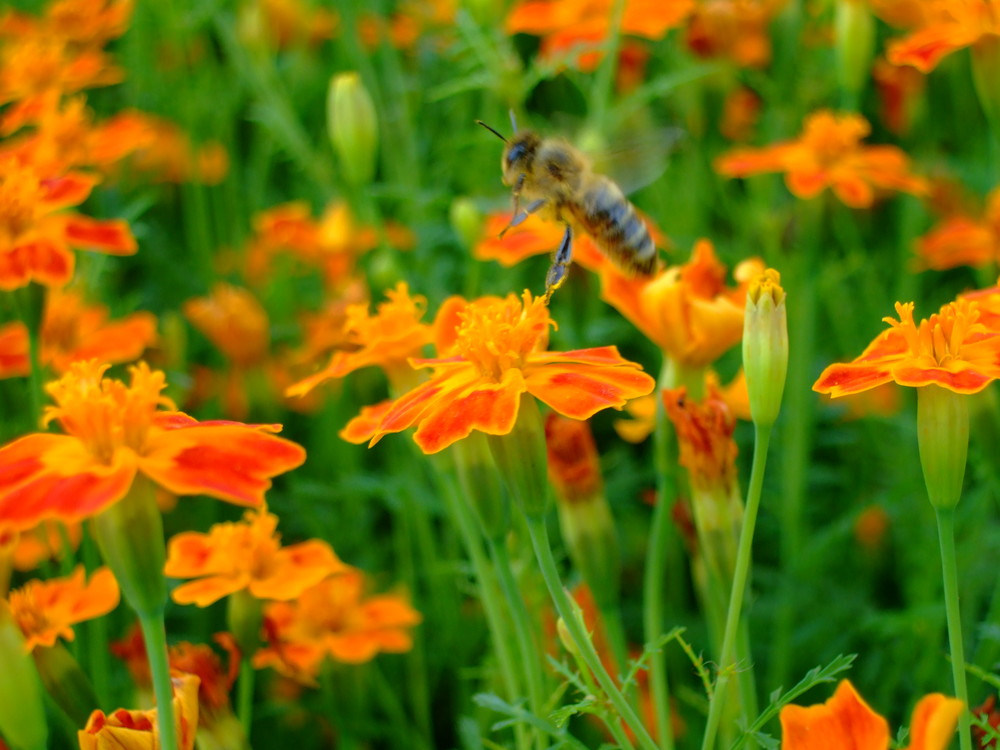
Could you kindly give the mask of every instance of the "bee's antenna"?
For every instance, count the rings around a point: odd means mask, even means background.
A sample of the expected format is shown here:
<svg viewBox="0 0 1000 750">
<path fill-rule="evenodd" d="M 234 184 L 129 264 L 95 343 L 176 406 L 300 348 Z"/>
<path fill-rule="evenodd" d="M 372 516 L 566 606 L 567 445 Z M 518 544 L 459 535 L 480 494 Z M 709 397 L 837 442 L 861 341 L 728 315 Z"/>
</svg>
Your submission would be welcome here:
<svg viewBox="0 0 1000 750">
<path fill-rule="evenodd" d="M 509 115 L 513 131 L 515 134 L 518 130 L 515 114 L 512 108 L 509 111 Z"/>
<path fill-rule="evenodd" d="M 491 132 L 507 144 L 508 140 L 500 133 L 496 130 L 484 122 L 480 120 L 476 120 L 476 123 L 482 126 Z"/>
</svg>

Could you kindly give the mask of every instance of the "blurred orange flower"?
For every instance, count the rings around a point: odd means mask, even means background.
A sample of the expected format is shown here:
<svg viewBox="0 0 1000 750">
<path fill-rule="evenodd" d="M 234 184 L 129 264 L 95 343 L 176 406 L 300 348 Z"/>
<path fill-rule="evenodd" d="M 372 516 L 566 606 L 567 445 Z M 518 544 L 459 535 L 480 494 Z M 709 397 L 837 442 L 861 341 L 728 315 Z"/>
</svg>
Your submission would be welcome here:
<svg viewBox="0 0 1000 750">
<path fill-rule="evenodd" d="M 254 295 L 247 290 L 221 282 L 214 285 L 209 296 L 189 299 L 183 306 L 184 315 L 200 331 L 238 368 L 249 368 L 260 364 L 267 358 L 270 338 L 270 323 L 266 312 Z"/>
<path fill-rule="evenodd" d="M 742 177 L 769 172 L 784 172 L 786 185 L 799 198 L 807 199 L 816 196 L 829 187 L 842 202 L 851 207 L 864 208 L 871 206 L 876 196 L 876 191 L 900 191 L 922 196 L 929 190 L 926 180 L 910 173 L 908 156 L 895 146 L 863 146 L 860 141 L 870 133 L 869 123 L 858 114 L 836 115 L 828 111 L 821 111 L 807 116 L 802 137 L 763 148 L 739 148 L 721 156 L 715 163 L 716 170 L 725 177 Z"/>
<path fill-rule="evenodd" d="M 960 49 L 979 44 L 996 44 L 1000 35 L 1000 9 L 996 0 L 965 0 L 958 2 L 951 0 L 925 0 L 920 4 L 921 14 L 913 20 L 917 27 L 905 39 L 889 40 L 887 54 L 888 61 L 895 65 L 910 65 L 925 73 L 932 71 L 944 57 Z"/>
<path fill-rule="evenodd" d="M 148 173 L 154 178 L 164 182 L 175 183 L 195 182 L 210 185 L 218 184 L 224 180 L 229 168 L 228 154 L 223 144 L 216 141 L 208 141 L 195 145 L 179 126 L 167 120 L 141 112 L 130 112 L 127 119 L 118 124 L 134 128 L 144 128 L 145 136 L 141 145 L 133 150 L 129 163 L 136 171 Z"/>
<path fill-rule="evenodd" d="M 310 7 L 299 0 L 259 0 L 246 6 L 243 11 L 247 16 L 254 14 L 254 31 L 266 36 L 269 42 L 279 49 L 289 48 L 301 43 L 313 46 L 333 37 L 338 21 L 337 16 L 328 9 L 320 7 Z M 245 36 L 248 32 L 248 24 L 245 20 L 241 25 Z"/>
<path fill-rule="evenodd" d="M 742 339 L 745 294 L 748 282 L 763 271 L 763 263 L 758 259 L 744 261 L 734 271 L 739 287 L 726 287 L 726 268 L 718 259 L 709 240 L 699 240 L 694 247 L 691 260 L 687 264 L 666 269 L 652 279 L 626 278 L 614 272 L 603 275 L 602 297 L 620 312 L 671 358 L 689 368 L 705 367 Z"/>
<path fill-rule="evenodd" d="M 544 352 L 552 322 L 543 298 L 533 298 L 527 290 L 520 301 L 514 295 L 484 304 L 470 303 L 459 316 L 454 356 L 437 359 L 412 360 L 413 367 L 433 369 L 431 378 L 398 399 L 383 416 L 371 442 L 372 446 L 388 433 L 400 432 L 416 424 L 415 442 L 426 453 L 435 453 L 476 430 L 493 435 L 509 434 L 517 421 L 521 395 L 528 392 L 562 415 L 582 420 L 607 407 L 621 408 L 629 399 L 651 392 L 655 382 L 634 363 L 622 359 L 614 346 L 564 352 Z"/>
<path fill-rule="evenodd" d="M 783 750 L 814 750 L 820 737 L 827 748 L 864 748 L 868 750 L 888 750 L 890 743 L 888 722 L 872 710 L 848 680 L 842 680 L 831 698 L 824 703 L 806 707 L 787 705 L 780 712 Z M 922 698 L 914 709 L 910 730 L 911 741 L 904 750 L 945 750 L 951 741 L 959 715 L 964 709 L 962 702 L 935 692 Z"/>
<path fill-rule="evenodd" d="M 722 120 L 719 125 L 719 130 L 722 135 L 729 140 L 742 142 L 750 139 L 759 118 L 762 102 L 761 98 L 753 91 L 746 87 L 738 87 L 728 94 L 724 103 Z"/>
<path fill-rule="evenodd" d="M 83 47 L 99 47 L 120 36 L 127 30 L 134 5 L 133 0 L 54 0 L 45 5 L 44 13 L 41 17 L 34 16 L 11 9 L 6 11 L 0 19 L 0 36 L 6 37 L 31 36 L 43 36 L 57 39 Z"/>
<path fill-rule="evenodd" d="M 47 293 L 40 337 L 40 362 L 59 374 L 65 372 L 72 362 L 95 358 L 113 364 L 131 362 L 139 358 L 145 349 L 156 342 L 156 317 L 142 310 L 115 321 L 108 321 L 108 309 L 102 305 L 85 305 L 81 293 L 64 289 L 52 288 Z M 28 375 L 30 370 L 28 330 L 19 322 L 0 328 L 0 378 Z"/>
<path fill-rule="evenodd" d="M 700 402 L 687 397 L 686 387 L 675 389 L 665 389 L 662 393 L 663 402 L 677 435 L 680 454 L 679 463 L 687 470 L 695 495 L 708 489 L 719 488 L 729 492 L 735 488 L 737 479 L 735 461 L 738 449 L 733 437 L 737 420 L 716 389 L 710 389 Z"/>
<path fill-rule="evenodd" d="M 84 729 L 77 732 L 80 750 L 160 750 L 157 708 L 147 710 L 135 710 L 119 709 L 108 715 L 98 709 L 92 713 Z M 193 750 L 199 715 L 198 691 L 199 679 L 196 675 L 172 672 L 171 677 L 173 692 L 173 713 L 177 726 L 178 750 Z"/>
<path fill-rule="evenodd" d="M 580 70 L 591 71 L 596 68 L 602 54 L 596 48 L 603 44 L 609 32 L 613 5 L 611 0 L 519 0 L 510 11 L 505 26 L 507 33 L 525 33 L 543 37 L 540 55 L 550 59 L 573 53 L 575 48 L 586 47 L 586 51 L 571 58 Z M 695 0 L 626 0 L 621 25 L 621 34 L 653 40 L 662 39 L 670 29 L 678 27 L 694 8 Z"/>
<path fill-rule="evenodd" d="M 964 265 L 976 267 L 983 267 L 1000 260 L 1000 188 L 996 188 L 987 196 L 986 207 L 980 218 L 976 219 L 961 214 L 952 216 L 935 225 L 929 232 L 917 240 L 916 249 L 921 266 L 937 270 L 945 270 Z"/>
<path fill-rule="evenodd" d="M 420 614 L 410 606 L 405 596 L 398 594 L 365 596 L 366 580 L 360 570 L 349 569 L 308 589 L 293 601 L 268 603 L 264 610 L 264 628 L 268 645 L 254 656 L 253 663 L 256 668 L 271 666 L 283 674 L 308 684 L 313 683 L 322 661 L 327 655 L 339 663 L 358 664 L 372 660 L 379 652 L 402 653 L 413 647 L 409 630 L 422 622 Z"/>
<path fill-rule="evenodd" d="M 431 326 L 420 321 L 426 310 L 426 299 L 421 295 L 411 296 L 406 282 L 399 282 L 395 288 L 386 291 L 387 301 L 379 303 L 375 315 L 370 314 L 367 304 L 350 305 L 347 309 L 343 330 L 352 349 L 336 351 L 324 369 L 288 388 L 287 395 L 292 396 L 304 395 L 320 384 L 332 378 L 341 378 L 358 369 L 374 366 L 381 367 L 394 388 L 402 390 L 414 381 L 413 369 L 408 362 L 410 358 L 421 354 L 423 347 L 431 341 L 433 332 Z"/>
<path fill-rule="evenodd" d="M 57 521 L 46 521 L 32 528 L 18 532 L 0 525 L 0 549 L 6 544 L 10 545 L 9 552 L 14 569 L 21 571 L 35 570 L 42 562 L 61 560 L 64 555 L 73 553 L 78 547 L 82 537 L 82 528 L 80 524 L 63 524 Z"/>
<path fill-rule="evenodd" d="M 743 67 L 763 68 L 769 64 L 771 59 L 771 40 L 768 26 L 771 21 L 786 4 L 786 0 L 702 0 L 695 4 L 695 9 L 688 22 L 686 38 L 688 47 L 698 56 L 704 58 L 726 58 Z"/>
<path fill-rule="evenodd" d="M 72 278 L 75 260 L 71 247 L 81 248 L 119 255 L 134 254 L 137 245 L 126 222 L 120 220 L 100 221 L 78 214 L 65 212 L 61 209 L 83 203 L 97 180 L 81 173 L 68 172 L 57 178 L 46 178 L 31 167 L 7 158 L 0 161 L 0 290 L 13 290 L 34 281 L 49 286 L 61 286 Z"/>
<path fill-rule="evenodd" d="M 263 502 L 263 494 L 270 485 L 269 478 L 301 465 L 306 455 L 302 447 L 271 434 L 280 430 L 280 425 L 252 425 L 219 421 L 200 422 L 174 409 L 171 401 L 160 394 L 166 385 L 164 373 L 150 370 L 144 362 L 131 368 L 131 384 L 102 377 L 109 366 L 93 360 L 73 364 L 63 377 L 45 387 L 58 405 L 45 408 L 45 423 L 58 422 L 66 434 L 35 433 L 0 447 L 0 522 L 26 529 L 49 517 L 71 522 L 96 514 L 125 496 L 139 472 L 176 495 L 203 494 L 240 505 L 255 506 Z"/>
<path fill-rule="evenodd" d="M 283 548 L 276 530 L 278 519 L 265 508 L 246 511 L 242 522 L 214 524 L 208 533 L 183 532 L 170 539 L 164 574 L 173 578 L 195 578 L 199 580 L 181 585 L 172 591 L 172 597 L 178 604 L 194 604 L 200 607 L 208 606 L 226 596 L 244 590 L 260 600 L 287 600 L 297 598 L 301 592 L 325 578 L 347 569 L 328 544 L 319 540 L 311 540 Z"/>
<path fill-rule="evenodd" d="M 72 641 L 75 636 L 71 626 L 104 615 L 117 607 L 120 597 L 118 584 L 110 569 L 103 567 L 95 570 L 87 583 L 84 566 L 79 565 L 70 576 L 45 581 L 33 580 L 11 592 L 8 599 L 13 617 L 24 635 L 26 649 L 30 651 L 37 646 L 52 647 L 60 637 Z"/>
<path fill-rule="evenodd" d="M 916 101 L 925 88 L 925 76 L 912 67 L 891 65 L 885 58 L 879 57 L 873 66 L 872 75 L 880 100 L 880 117 L 887 129 L 897 135 L 904 135 L 909 132 Z"/>
<path fill-rule="evenodd" d="M 977 393 L 1000 376 L 1000 330 L 987 328 L 981 321 L 978 304 L 967 299 L 960 299 L 942 307 L 939 312 L 915 325 L 913 317 L 914 303 L 895 303 L 899 320 L 888 317 L 882 319 L 891 326 L 869 345 L 862 354 L 850 363 L 836 363 L 827 367 L 813 386 L 813 390 L 835 398 L 864 391 L 892 381 L 905 386 L 918 387 L 934 384 L 957 393 Z"/>
</svg>

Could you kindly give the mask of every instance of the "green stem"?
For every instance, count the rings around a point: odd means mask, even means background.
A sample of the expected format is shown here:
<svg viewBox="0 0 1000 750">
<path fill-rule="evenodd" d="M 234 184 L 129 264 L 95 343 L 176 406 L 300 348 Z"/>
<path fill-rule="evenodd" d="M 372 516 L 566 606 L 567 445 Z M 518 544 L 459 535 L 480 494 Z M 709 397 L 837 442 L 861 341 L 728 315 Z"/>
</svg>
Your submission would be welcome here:
<svg viewBox="0 0 1000 750">
<path fill-rule="evenodd" d="M 540 668 L 539 649 L 536 645 L 532 622 L 514 577 L 509 553 L 506 546 L 502 541 L 488 538 L 488 545 L 502 592 L 506 600 L 513 620 L 516 639 L 527 685 L 530 710 L 539 716 L 543 716 L 545 697 L 543 675 Z M 539 736 L 538 741 L 540 749 L 544 747 L 543 737 Z"/>
<path fill-rule="evenodd" d="M 480 597 L 494 649 L 499 663 L 500 677 L 509 700 L 516 700 L 520 690 L 515 660 L 511 647 L 510 628 L 505 614 L 502 600 L 497 591 L 497 580 L 483 549 L 480 535 L 472 509 L 459 495 L 455 487 L 447 487 L 444 495 L 450 515 L 457 527 L 477 580 Z M 514 727 L 516 747 L 520 750 L 526 750 L 530 745 L 525 727 L 516 723 Z"/>
<path fill-rule="evenodd" d="M 599 613 L 608 640 L 618 673 L 612 676 L 621 681 L 628 672 L 628 656 L 627 641 L 621 616 L 621 611 L 617 604 L 606 604 L 599 607 Z M 634 689 L 630 692 L 634 695 Z"/>
<path fill-rule="evenodd" d="M 760 502 L 763 478 L 772 428 L 757 425 L 755 429 L 755 443 L 747 505 L 740 536 L 735 570 L 725 627 L 720 658 L 720 669 L 716 685 L 711 697 L 707 723 L 701 750 L 710 750 L 714 745 L 725 703 L 722 697 L 731 675 L 737 665 L 731 664 L 738 634 L 742 608 L 745 597 L 746 585 L 749 578 L 753 538 Z M 741 703 L 744 710 L 750 705 L 749 696 L 741 696 Z M 744 715 L 745 719 L 752 718 Z"/>
<path fill-rule="evenodd" d="M 959 737 L 961 750 L 972 750 L 968 694 L 965 671 L 965 663 L 959 601 L 959 582 L 957 570 L 954 533 L 954 509 L 935 508 L 942 565 L 945 601 L 953 677 L 955 686 L 956 697 L 963 702 L 965 708 L 959 718 Z"/>
<path fill-rule="evenodd" d="M 559 616 L 565 624 L 582 658 L 621 717 L 633 732 L 643 750 L 657 750 L 656 744 L 632 707 L 604 668 L 589 636 L 576 614 L 561 581 L 551 550 L 544 517 L 540 515 L 526 515 L 527 525 L 539 566 Z"/>
<path fill-rule="evenodd" d="M 162 609 L 157 612 L 138 612 L 140 625 L 145 643 L 157 708 L 157 720 L 159 732 L 159 745 L 162 750 L 178 750 L 176 727 L 173 708 L 173 691 L 170 677 L 165 627 Z"/>
<path fill-rule="evenodd" d="M 239 674 L 237 712 L 245 736 L 248 743 L 250 742 L 253 717 L 253 707 L 255 672 L 251 659 L 246 656 L 241 659 L 241 665 Z"/>
<path fill-rule="evenodd" d="M 597 132 L 603 132 L 605 121 L 611 98 L 615 72 L 617 67 L 621 36 L 621 28 L 625 7 L 625 0 L 615 0 L 611 13 L 608 35 L 604 45 L 604 55 L 597 70 L 592 90 L 591 109 L 591 123 Z"/>
</svg>

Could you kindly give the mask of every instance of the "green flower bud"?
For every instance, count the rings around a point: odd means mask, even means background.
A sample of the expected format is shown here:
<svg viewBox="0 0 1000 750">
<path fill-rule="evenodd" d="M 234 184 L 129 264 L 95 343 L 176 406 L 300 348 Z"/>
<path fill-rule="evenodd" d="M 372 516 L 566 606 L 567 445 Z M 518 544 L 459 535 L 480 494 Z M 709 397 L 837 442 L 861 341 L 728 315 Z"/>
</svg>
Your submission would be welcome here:
<svg viewBox="0 0 1000 750">
<path fill-rule="evenodd" d="M 471 248 L 479 241 L 482 231 L 484 220 L 481 212 L 473 200 L 467 197 L 461 197 L 453 200 L 450 209 L 450 224 L 466 248 Z"/>
<path fill-rule="evenodd" d="M 548 485 L 544 426 L 535 398 L 529 394 L 522 394 L 517 420 L 511 432 L 505 435 L 488 435 L 489 446 L 498 469 L 513 500 L 529 518 L 541 518 L 548 508 Z"/>
<path fill-rule="evenodd" d="M 937 509 L 950 509 L 955 507 L 960 499 L 966 466 L 969 437 L 969 415 L 968 396 L 931 384 L 918 388 L 918 409 L 917 422 L 919 453 L 930 502 Z"/>
<path fill-rule="evenodd" d="M 100 706 L 90 680 L 72 655 L 60 642 L 51 647 L 36 646 L 32 653 L 38 673 L 47 692 L 54 701 L 70 719 L 75 726 L 81 727 L 85 725 L 91 713 Z"/>
<path fill-rule="evenodd" d="M 262 602 L 245 589 L 230 594 L 227 600 L 227 627 L 232 634 L 242 654 L 248 657 L 256 652 L 260 646 L 260 633 L 263 621 L 263 606 Z"/>
<path fill-rule="evenodd" d="M 373 101 L 356 72 L 337 74 L 330 81 L 327 103 L 327 124 L 328 132 L 346 181 L 356 187 L 369 184 L 374 178 L 379 141 L 378 119 Z"/>
<path fill-rule="evenodd" d="M 6 602 L 0 598 L 0 662 L 3 666 L 3 675 L 0 679 L 0 734 L 14 750 L 44 750 L 47 746 L 47 733 L 41 683 L 31 656 L 25 649 L 24 640 L 20 629 L 14 621 Z"/>
<path fill-rule="evenodd" d="M 750 285 L 747 295 L 743 341 L 743 360 L 752 417 L 757 426 L 772 426 L 778 416 L 786 377 L 788 358 L 787 320 L 784 291 L 780 284 L 780 275 L 773 269 L 768 269 Z"/>
<path fill-rule="evenodd" d="M 867 1 L 855 0 L 838 0 L 836 7 L 835 25 L 837 74 L 841 89 L 853 97 L 859 95 L 870 75 L 875 48 L 875 20 Z"/>
</svg>

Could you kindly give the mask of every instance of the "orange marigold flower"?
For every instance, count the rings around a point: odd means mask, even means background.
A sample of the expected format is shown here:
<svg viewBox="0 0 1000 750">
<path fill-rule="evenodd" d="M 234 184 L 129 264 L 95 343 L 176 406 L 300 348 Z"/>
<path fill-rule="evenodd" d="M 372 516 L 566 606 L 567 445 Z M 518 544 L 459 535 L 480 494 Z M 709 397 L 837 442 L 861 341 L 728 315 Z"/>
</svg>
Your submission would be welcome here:
<svg viewBox="0 0 1000 750">
<path fill-rule="evenodd" d="M 47 4 L 43 16 L 37 17 L 9 9 L 0 19 L 0 36 L 11 37 L 31 35 L 46 36 L 85 47 L 100 47 L 112 39 L 119 37 L 127 30 L 134 5 L 133 0 L 56 0 Z"/>
<path fill-rule="evenodd" d="M 313 46 L 333 37 L 338 24 L 337 16 L 325 8 L 307 6 L 299 0 L 257 0 L 257 2 L 241 6 L 241 30 L 246 41 L 253 41 L 247 37 L 258 35 L 264 36 L 271 45 L 279 49 L 291 47 L 303 43 Z M 248 19 L 253 16 L 252 22 Z"/>
<path fill-rule="evenodd" d="M 814 750 L 819 746 L 833 748 L 863 748 L 867 750 L 888 750 L 890 737 L 888 722 L 872 710 L 848 680 L 842 680 L 832 697 L 826 703 L 805 707 L 786 705 L 780 712 L 783 750 Z M 945 750 L 951 741 L 959 715 L 965 709 L 962 701 L 935 693 L 926 696 L 919 701 L 914 710 L 910 728 L 911 741 L 904 750 Z"/>
<path fill-rule="evenodd" d="M 691 260 L 687 264 L 666 269 L 651 279 L 627 278 L 613 272 L 603 275 L 602 297 L 617 309 L 674 360 L 688 367 L 704 367 L 712 362 L 742 339 L 746 289 L 749 282 L 763 271 L 763 263 L 758 259 L 743 261 L 734 272 L 740 285 L 734 288 L 726 286 L 726 270 L 715 254 L 712 244 L 707 240 L 699 240 L 694 247 Z"/>
<path fill-rule="evenodd" d="M 876 196 L 876 191 L 900 191 L 922 196 L 928 191 L 927 180 L 909 173 L 909 159 L 903 151 L 893 146 L 864 146 L 860 141 L 870 133 L 869 123 L 858 114 L 836 115 L 825 110 L 807 116 L 802 137 L 763 148 L 740 148 L 725 154 L 716 161 L 715 169 L 726 177 L 743 177 L 766 172 L 784 172 L 786 185 L 793 194 L 802 199 L 812 198 L 829 187 L 842 202 L 851 207 L 864 208 L 871 206 Z"/>
<path fill-rule="evenodd" d="M 214 524 L 208 533 L 186 532 L 176 535 L 170 540 L 164 574 L 173 578 L 198 578 L 173 590 L 172 597 L 179 604 L 194 604 L 203 608 L 237 591 L 248 590 L 256 599 L 285 600 L 297 598 L 303 591 L 323 579 L 346 568 L 328 544 L 319 540 L 311 540 L 283 548 L 276 530 L 278 519 L 265 508 L 247 511 L 242 522 Z"/>
<path fill-rule="evenodd" d="M 890 524 L 891 520 L 886 510 L 878 504 L 872 504 L 863 509 L 856 518 L 853 525 L 853 531 L 855 539 L 861 547 L 870 552 L 875 552 L 881 547 Z"/>
<path fill-rule="evenodd" d="M 995 0 L 965 0 L 958 2 L 951 0 L 925 0 L 921 5 L 921 17 L 914 19 L 919 24 L 908 37 L 888 42 L 887 59 L 894 65 L 910 65 L 925 73 L 932 71 L 944 57 L 960 49 L 981 43 L 996 43 L 1000 32 L 1000 4 Z"/>
<path fill-rule="evenodd" d="M 151 370 L 144 362 L 131 368 L 131 384 L 102 377 L 109 366 L 93 360 L 73 364 L 67 374 L 45 387 L 57 404 L 45 409 L 45 423 L 57 421 L 66 434 L 37 433 L 25 436 L 0 448 L 0 522 L 26 529 L 49 517 L 70 522 L 94 515 L 126 496 L 138 472 L 176 495 L 203 494 L 240 505 L 258 506 L 270 484 L 269 478 L 301 465 L 306 455 L 300 446 L 271 434 L 280 430 L 280 425 L 251 425 L 221 421 L 200 422 L 174 409 L 171 401 L 160 394 L 166 385 L 164 373 Z"/>
<path fill-rule="evenodd" d="M 541 56 L 552 59 L 584 45 L 591 49 L 576 56 L 575 63 L 581 70 L 590 71 L 596 68 L 602 54 L 595 49 L 603 43 L 609 32 L 613 4 L 612 0 L 520 0 L 511 10 L 505 25 L 508 33 L 526 33 L 542 37 Z M 691 13 L 695 6 L 694 0 L 626 0 L 621 25 L 622 34 L 653 40 L 662 39 L 670 29 L 675 28 Z"/>
<path fill-rule="evenodd" d="M 136 244 L 126 222 L 120 220 L 100 221 L 78 214 L 61 211 L 67 207 L 77 205 L 85 200 L 96 182 L 95 178 L 78 173 L 66 173 L 60 177 L 47 179 L 28 166 L 9 158 L 0 160 L 0 290 L 13 290 L 34 281 L 50 286 L 61 286 L 72 278 L 75 260 L 70 248 L 75 247 L 119 255 L 133 254 L 136 250 Z"/>
<path fill-rule="evenodd" d="M 723 114 L 719 126 L 720 133 L 729 140 L 742 142 L 750 139 L 759 118 L 762 102 L 761 98 L 757 94 L 747 87 L 738 87 L 728 94 L 723 105 Z"/>
<path fill-rule="evenodd" d="M 431 378 L 398 399 L 383 417 L 370 443 L 374 445 L 387 433 L 399 432 L 416 425 L 415 441 L 425 453 L 434 453 L 469 435 L 473 429 L 496 436 L 510 433 L 517 419 L 522 394 L 529 393 L 563 415 L 582 420 L 607 407 L 621 408 L 630 399 L 650 392 L 656 383 L 635 364 L 621 358 L 615 346 L 565 352 L 544 352 L 551 321 L 543 298 L 533 298 L 527 290 L 520 301 L 514 295 L 486 304 L 469 304 L 461 314 L 455 340 L 456 355 L 450 357 L 411 361 L 414 367 L 433 369 Z"/>
<path fill-rule="evenodd" d="M 880 58 L 875 61 L 872 74 L 880 100 L 880 116 L 887 129 L 897 135 L 904 135 L 909 132 L 916 100 L 925 88 L 926 77 L 912 67 L 891 65 L 885 58 Z"/>
<path fill-rule="evenodd" d="M 945 270 L 964 265 L 976 267 L 983 267 L 1000 259 L 1000 188 L 996 188 L 988 196 L 985 210 L 980 218 L 976 219 L 963 215 L 956 215 L 942 221 L 917 240 L 916 251 L 922 266 L 936 270 Z"/>
<path fill-rule="evenodd" d="M 57 521 L 46 521 L 32 528 L 18 532 L 0 525 L 0 548 L 5 544 L 4 539 L 9 538 L 12 548 L 9 552 L 14 569 L 21 571 L 35 570 L 42 562 L 61 560 L 66 553 L 72 554 L 78 547 L 82 537 L 82 528 L 80 524 L 63 524 Z"/>
<path fill-rule="evenodd" d="M 104 567 L 97 569 L 86 583 L 85 568 L 80 564 L 69 577 L 44 581 L 33 580 L 9 594 L 9 603 L 13 616 L 25 637 L 25 647 L 30 651 L 36 646 L 52 647 L 60 637 L 72 641 L 74 637 L 72 625 L 104 615 L 117 607 L 120 597 L 118 584 L 110 569 Z"/>
<path fill-rule="evenodd" d="M 412 380 L 412 369 L 408 363 L 409 359 L 420 354 L 424 346 L 432 340 L 431 326 L 420 322 L 426 310 L 426 299 L 420 295 L 411 296 L 406 282 L 400 282 L 395 288 L 386 291 L 387 301 L 379 304 L 375 315 L 371 315 L 367 304 L 352 305 L 347 309 L 344 331 L 355 350 L 335 352 L 325 369 L 287 388 L 287 396 L 304 395 L 321 383 L 332 378 L 341 378 L 358 369 L 373 366 L 381 367 L 395 387 L 402 388 Z"/>
<path fill-rule="evenodd" d="M 381 652 L 402 653 L 413 647 L 409 630 L 422 622 L 420 614 L 410 606 L 405 597 L 399 594 L 365 595 L 366 581 L 361 571 L 349 569 L 306 590 L 292 602 L 272 602 L 264 608 L 265 628 L 268 645 L 254 656 L 254 667 L 272 666 L 283 674 L 307 683 L 313 682 L 323 658 L 329 656 L 337 662 L 357 664 L 369 661 Z"/>
<path fill-rule="evenodd" d="M 156 317 L 143 310 L 116 321 L 108 321 L 108 309 L 102 305 L 85 305 L 81 293 L 64 289 L 53 288 L 48 291 L 40 336 L 40 361 L 57 373 L 64 373 L 72 362 L 95 358 L 113 364 L 128 362 L 138 359 L 145 349 L 156 342 Z M 22 323 L 14 323 L 0 330 L 0 378 L 27 375 L 30 371 L 27 328 Z"/>
<path fill-rule="evenodd" d="M 183 307 L 184 314 L 198 330 L 202 332 L 236 367 L 244 368 L 258 365 L 267 357 L 270 340 L 270 324 L 266 311 L 251 292 L 225 283 L 217 283 L 208 296 L 188 300 Z"/>
<path fill-rule="evenodd" d="M 679 463 L 687 469 L 693 489 L 697 492 L 719 487 L 729 492 L 736 486 L 737 476 L 735 461 L 738 449 L 733 437 L 736 424 L 736 419 L 717 390 L 711 388 L 704 399 L 699 402 L 687 398 L 686 387 L 675 389 L 665 389 L 662 394 L 663 402 L 677 434 L 680 453 Z"/>
<path fill-rule="evenodd" d="M 703 0 L 697 4 L 688 24 L 686 39 L 689 48 L 697 55 L 704 58 L 727 58 L 740 66 L 760 68 L 768 66 L 771 59 L 771 41 L 768 27 L 770 22 L 785 5 L 787 0 Z"/>
<path fill-rule="evenodd" d="M 215 141 L 206 141 L 196 147 L 178 125 L 167 120 L 141 112 L 130 112 L 129 119 L 120 124 L 135 128 L 144 128 L 144 137 L 140 146 L 134 149 L 129 164 L 138 171 L 150 173 L 157 180 L 172 183 L 196 182 L 211 185 L 221 183 L 228 171 L 228 155 L 223 145 Z"/>
<path fill-rule="evenodd" d="M 860 392 L 893 381 L 900 385 L 918 387 L 934 384 L 957 393 L 969 394 L 979 392 L 1000 375 L 1000 331 L 990 329 L 979 321 L 980 311 L 977 304 L 965 298 L 942 306 L 941 311 L 915 325 L 913 317 L 914 303 L 895 303 L 899 320 L 888 317 L 882 319 L 891 326 L 871 343 L 859 357 L 849 363 L 836 363 L 827 367 L 813 386 L 813 390 L 835 398 Z"/>
<path fill-rule="evenodd" d="M 103 750 L 107 748 L 120 748 L 124 750 L 160 750 L 157 708 L 147 710 L 135 710 L 119 709 L 108 715 L 98 709 L 92 713 L 84 729 L 78 732 L 79 750 Z M 171 677 L 173 692 L 173 712 L 177 726 L 178 750 L 193 750 L 199 715 L 198 691 L 199 679 L 196 675 L 172 672 Z"/>
</svg>

